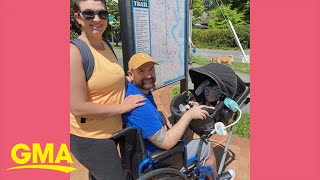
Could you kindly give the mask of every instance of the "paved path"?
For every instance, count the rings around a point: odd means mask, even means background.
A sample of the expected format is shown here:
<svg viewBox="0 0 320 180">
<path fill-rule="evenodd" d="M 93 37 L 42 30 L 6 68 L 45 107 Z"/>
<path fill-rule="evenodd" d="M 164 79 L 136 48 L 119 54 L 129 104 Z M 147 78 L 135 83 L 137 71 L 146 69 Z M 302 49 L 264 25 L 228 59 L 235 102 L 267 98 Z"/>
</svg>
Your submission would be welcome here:
<svg viewBox="0 0 320 180">
<path fill-rule="evenodd" d="M 195 57 L 201 57 L 205 58 L 212 57 L 223 56 L 227 56 L 232 55 L 235 61 L 242 61 L 243 56 L 240 50 L 224 50 L 206 49 L 198 49 L 197 48 L 196 53 L 192 53 L 192 56 Z M 244 51 L 246 55 L 250 55 L 250 50 L 246 50 Z"/>
</svg>

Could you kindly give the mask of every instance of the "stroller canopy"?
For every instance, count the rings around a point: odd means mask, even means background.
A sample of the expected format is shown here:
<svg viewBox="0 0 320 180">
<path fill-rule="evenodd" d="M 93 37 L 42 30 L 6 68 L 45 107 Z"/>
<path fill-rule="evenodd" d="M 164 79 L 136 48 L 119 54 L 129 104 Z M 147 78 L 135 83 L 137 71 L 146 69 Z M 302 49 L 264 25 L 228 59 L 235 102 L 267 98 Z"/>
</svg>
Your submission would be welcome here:
<svg viewBox="0 0 320 180">
<path fill-rule="evenodd" d="M 235 97 L 237 90 L 237 79 L 239 79 L 234 71 L 229 66 L 221 64 L 216 63 L 212 63 L 205 66 L 200 67 L 196 68 L 190 68 L 189 73 L 191 80 L 194 85 L 194 90 L 196 90 L 202 83 L 203 82 L 208 79 L 212 83 L 214 83 L 219 86 L 223 93 L 228 97 L 233 99 Z"/>
</svg>

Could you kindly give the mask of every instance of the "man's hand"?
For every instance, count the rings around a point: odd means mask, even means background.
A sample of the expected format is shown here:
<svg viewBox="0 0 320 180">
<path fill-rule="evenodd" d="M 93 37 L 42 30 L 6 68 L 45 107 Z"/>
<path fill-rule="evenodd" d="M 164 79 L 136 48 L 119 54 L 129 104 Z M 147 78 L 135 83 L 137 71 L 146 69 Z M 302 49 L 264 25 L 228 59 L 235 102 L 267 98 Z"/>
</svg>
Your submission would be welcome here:
<svg viewBox="0 0 320 180">
<path fill-rule="evenodd" d="M 209 113 L 205 110 L 202 108 L 209 108 L 208 106 L 202 105 L 194 108 L 192 108 L 186 112 L 183 116 L 189 116 L 190 120 L 196 119 L 200 119 L 202 120 L 206 119 L 207 116 L 209 116 Z"/>
</svg>

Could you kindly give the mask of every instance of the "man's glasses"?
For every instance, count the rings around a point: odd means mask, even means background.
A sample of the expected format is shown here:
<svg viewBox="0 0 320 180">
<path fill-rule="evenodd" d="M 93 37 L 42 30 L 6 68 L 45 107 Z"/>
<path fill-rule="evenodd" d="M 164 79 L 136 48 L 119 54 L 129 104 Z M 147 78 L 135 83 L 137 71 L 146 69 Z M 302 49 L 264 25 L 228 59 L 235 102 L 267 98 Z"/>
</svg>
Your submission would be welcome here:
<svg viewBox="0 0 320 180">
<path fill-rule="evenodd" d="M 93 20 L 95 17 L 95 15 L 99 15 L 97 16 L 101 19 L 107 19 L 109 14 L 107 10 L 102 10 L 94 11 L 90 9 L 86 9 L 82 11 L 78 11 L 81 13 L 82 13 L 83 17 L 87 20 Z"/>
</svg>

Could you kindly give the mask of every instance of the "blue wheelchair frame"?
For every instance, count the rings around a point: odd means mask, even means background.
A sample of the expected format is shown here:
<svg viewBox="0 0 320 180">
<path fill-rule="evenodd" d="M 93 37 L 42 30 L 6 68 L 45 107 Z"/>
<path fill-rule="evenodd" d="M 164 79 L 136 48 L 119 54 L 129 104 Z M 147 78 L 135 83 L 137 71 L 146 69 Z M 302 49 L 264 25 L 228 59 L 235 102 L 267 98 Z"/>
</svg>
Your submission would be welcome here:
<svg viewBox="0 0 320 180">
<path fill-rule="evenodd" d="M 199 162 L 197 157 L 193 157 L 189 159 L 187 159 L 187 165 L 188 167 L 183 167 L 186 169 L 181 171 L 183 173 L 187 171 L 189 167 L 193 165 L 195 166 L 193 167 L 197 167 L 192 169 L 191 174 L 197 174 L 197 177 L 200 177 L 199 180 L 204 180 L 207 175 L 211 174 L 214 178 L 215 180 L 215 176 L 211 166 L 206 166 L 202 167 Z M 150 160 L 149 157 L 146 157 L 139 165 L 139 176 L 140 178 L 143 174 L 143 169 L 146 165 L 147 168 L 151 168 L 160 163 L 162 159 L 155 161 Z M 184 147 L 184 153 L 188 152 L 187 151 L 186 147 Z M 201 170 L 198 172 L 196 172 L 196 169 Z M 166 157 L 163 159 L 167 158 L 169 157 Z M 188 166 L 190 164 L 192 165 Z"/>
</svg>

